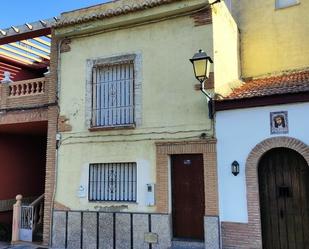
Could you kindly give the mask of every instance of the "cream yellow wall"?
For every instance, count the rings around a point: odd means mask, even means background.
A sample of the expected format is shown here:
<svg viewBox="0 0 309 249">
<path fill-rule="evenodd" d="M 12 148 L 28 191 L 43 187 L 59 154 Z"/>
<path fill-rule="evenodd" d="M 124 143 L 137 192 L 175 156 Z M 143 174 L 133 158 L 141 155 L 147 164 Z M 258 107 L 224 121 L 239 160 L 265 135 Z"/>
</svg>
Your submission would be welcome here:
<svg viewBox="0 0 309 249">
<path fill-rule="evenodd" d="M 59 150 L 56 201 L 73 209 L 87 209 L 94 210 L 99 206 L 120 206 L 122 203 L 89 203 L 86 198 L 78 198 L 77 191 L 81 184 L 87 185 L 88 163 L 129 162 L 136 161 L 138 169 L 138 204 L 128 204 L 128 210 L 145 211 L 151 211 L 155 208 L 145 206 L 146 183 L 155 183 L 155 141 L 172 140 L 186 140 L 199 139 L 200 133 L 207 133 L 208 137 L 213 135 L 211 122 L 208 118 L 207 102 L 204 96 L 198 91 L 194 90 L 194 86 L 197 82 L 194 77 L 191 64 L 188 59 L 201 47 L 212 56 L 212 25 L 206 25 L 195 27 L 193 19 L 188 16 L 184 16 L 145 25 L 99 34 L 77 38 L 72 37 L 71 51 L 60 55 L 59 72 L 59 79 L 60 115 L 65 115 L 72 126 L 72 132 L 63 132 Z M 142 58 L 142 125 L 132 130 L 89 132 L 85 119 L 86 73 L 87 69 L 86 61 L 89 59 L 110 57 L 121 54 L 141 53 Z"/>
<path fill-rule="evenodd" d="M 219 3 L 212 6 L 213 30 L 214 61 L 215 89 L 216 93 L 224 96 L 230 93 L 233 89 L 241 84 L 239 79 L 241 71 L 240 69 L 239 38 L 239 33 L 237 25 L 231 14 L 224 1 Z"/>
<path fill-rule="evenodd" d="M 275 0 L 258 0 L 254 1 L 242 0 L 233 0 L 232 9 L 241 33 L 242 77 L 253 77 L 287 70 L 291 70 L 305 68 L 309 66 L 309 45 L 308 41 L 309 27 L 308 15 L 309 11 L 309 1 L 304 0 L 300 0 L 300 4 L 290 7 L 282 9 L 275 9 Z"/>
</svg>

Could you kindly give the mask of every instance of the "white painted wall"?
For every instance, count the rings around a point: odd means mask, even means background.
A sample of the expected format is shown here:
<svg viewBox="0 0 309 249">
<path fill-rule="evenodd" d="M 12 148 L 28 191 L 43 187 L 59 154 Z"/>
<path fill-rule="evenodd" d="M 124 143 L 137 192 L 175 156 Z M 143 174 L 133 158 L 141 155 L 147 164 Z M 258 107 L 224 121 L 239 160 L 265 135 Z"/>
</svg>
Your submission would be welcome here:
<svg viewBox="0 0 309 249">
<path fill-rule="evenodd" d="M 219 195 L 220 217 L 221 221 L 240 222 L 248 222 L 245 174 L 245 165 L 248 155 L 255 146 L 267 138 L 278 136 L 289 136 L 300 140 L 306 144 L 309 144 L 309 103 L 302 103 L 298 104 L 294 104 L 273 106 L 221 111 L 216 114 L 216 134 L 218 141 L 218 171 Z M 289 133 L 280 135 L 270 135 L 270 112 L 276 111 L 288 111 Z M 236 177 L 231 174 L 231 164 L 236 159 L 240 165 L 240 174 Z"/>
</svg>

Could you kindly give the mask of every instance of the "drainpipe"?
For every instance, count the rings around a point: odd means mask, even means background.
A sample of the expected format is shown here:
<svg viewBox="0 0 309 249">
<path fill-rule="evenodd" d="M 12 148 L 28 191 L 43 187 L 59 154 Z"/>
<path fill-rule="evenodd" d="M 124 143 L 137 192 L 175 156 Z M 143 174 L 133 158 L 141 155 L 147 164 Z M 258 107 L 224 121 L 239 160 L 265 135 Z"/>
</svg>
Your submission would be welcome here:
<svg viewBox="0 0 309 249">
<path fill-rule="evenodd" d="M 56 140 L 56 150 L 55 159 L 54 186 L 52 197 L 51 220 L 50 224 L 50 228 L 49 245 L 52 246 L 52 240 L 53 214 L 56 191 L 57 191 L 57 184 L 58 164 L 59 158 L 58 154 L 58 150 L 60 146 L 61 142 L 61 136 L 58 132 L 58 124 L 59 112 L 58 114 L 57 121 Z M 61 62 L 60 49 L 62 45 L 62 43 L 64 39 L 62 39 L 58 42 L 57 47 L 57 84 L 57 93 L 56 97 L 58 101 L 59 106 L 60 94 L 61 70 L 60 71 Z"/>
</svg>

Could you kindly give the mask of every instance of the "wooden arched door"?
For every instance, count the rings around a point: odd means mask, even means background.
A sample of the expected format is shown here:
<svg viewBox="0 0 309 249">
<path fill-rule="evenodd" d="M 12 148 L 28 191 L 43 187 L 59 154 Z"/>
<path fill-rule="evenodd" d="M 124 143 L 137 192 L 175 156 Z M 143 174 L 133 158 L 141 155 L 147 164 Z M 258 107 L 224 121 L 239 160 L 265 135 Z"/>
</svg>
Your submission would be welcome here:
<svg viewBox="0 0 309 249">
<path fill-rule="evenodd" d="M 258 169 L 261 217 L 263 245 L 263 249 L 305 249 L 309 248 L 309 168 L 307 162 L 300 154 L 293 150 L 285 148 L 275 148 L 264 154 L 259 163 Z"/>
</svg>

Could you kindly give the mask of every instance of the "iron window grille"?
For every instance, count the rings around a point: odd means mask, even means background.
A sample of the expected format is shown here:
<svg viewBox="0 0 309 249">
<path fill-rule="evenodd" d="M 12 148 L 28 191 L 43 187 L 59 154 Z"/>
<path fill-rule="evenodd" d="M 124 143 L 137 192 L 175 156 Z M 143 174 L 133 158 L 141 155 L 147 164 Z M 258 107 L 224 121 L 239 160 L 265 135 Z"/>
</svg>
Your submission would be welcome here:
<svg viewBox="0 0 309 249">
<path fill-rule="evenodd" d="M 133 59 L 128 61 L 118 62 L 113 64 L 97 65 L 93 67 L 92 80 L 92 127 L 107 127 L 128 126 L 132 126 L 134 123 L 134 63 Z"/>
<path fill-rule="evenodd" d="M 100 164 L 90 164 L 89 171 L 89 192 L 88 197 L 89 201 L 115 201 L 132 202 L 136 202 L 137 185 L 136 168 L 136 163 L 104 163 Z"/>
</svg>

